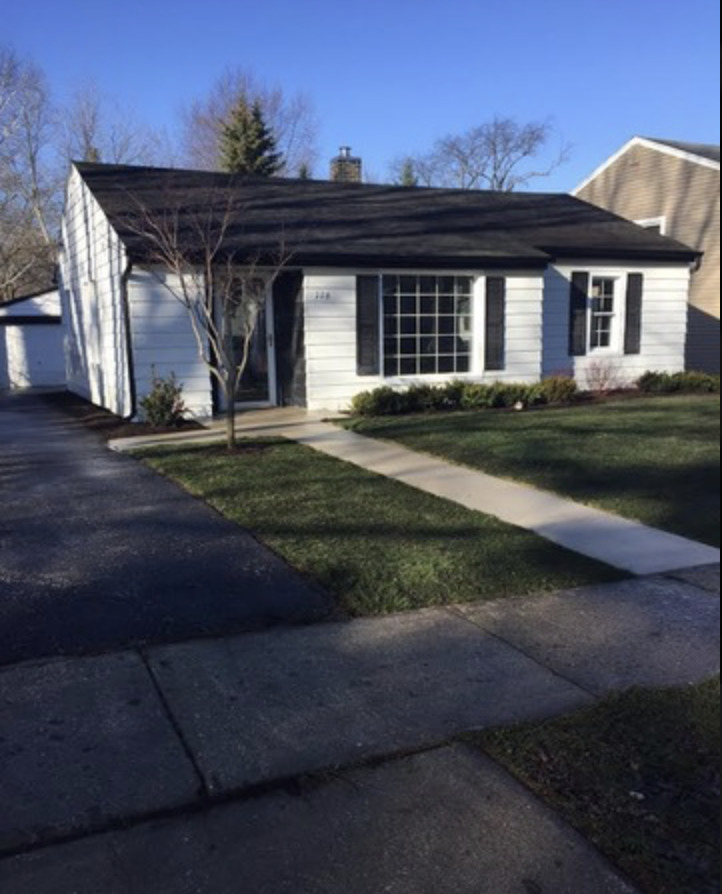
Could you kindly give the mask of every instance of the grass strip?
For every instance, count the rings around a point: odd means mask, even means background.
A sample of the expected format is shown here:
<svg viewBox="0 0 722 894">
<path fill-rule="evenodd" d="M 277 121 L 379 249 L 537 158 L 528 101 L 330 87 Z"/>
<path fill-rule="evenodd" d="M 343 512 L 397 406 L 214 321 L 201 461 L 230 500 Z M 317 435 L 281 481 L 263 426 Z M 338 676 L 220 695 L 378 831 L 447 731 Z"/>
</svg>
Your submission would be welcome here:
<svg viewBox="0 0 722 894">
<path fill-rule="evenodd" d="M 523 530 L 327 456 L 290 441 L 269 439 L 244 442 L 233 454 L 218 446 L 188 446 L 139 451 L 144 461 L 249 531 L 335 597 L 342 608 L 353 615 L 368 615 L 541 592 L 621 578 L 622 574 L 610 567 L 568 551 Z"/>
<path fill-rule="evenodd" d="M 361 434 L 397 442 L 411 448 L 505 478 L 515 479 L 701 542 L 720 546 L 720 395 L 674 395 L 653 398 L 637 397 L 520 412 L 499 410 L 438 413 L 408 416 L 350 419 L 343 425 Z"/>
<path fill-rule="evenodd" d="M 718 677 L 697 686 L 660 690 L 633 689 L 606 698 L 593 706 L 563 718 L 472 734 L 471 741 L 501 763 L 594 843 L 644 891 L 653 894 L 714 894 L 719 891 L 719 842 L 720 682 Z"/>
</svg>

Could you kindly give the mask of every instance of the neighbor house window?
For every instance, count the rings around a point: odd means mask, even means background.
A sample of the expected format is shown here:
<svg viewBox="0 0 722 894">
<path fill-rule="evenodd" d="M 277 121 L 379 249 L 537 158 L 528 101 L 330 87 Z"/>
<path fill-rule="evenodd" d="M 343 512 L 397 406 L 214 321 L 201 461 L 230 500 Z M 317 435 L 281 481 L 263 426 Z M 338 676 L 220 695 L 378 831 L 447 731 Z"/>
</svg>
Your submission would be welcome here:
<svg viewBox="0 0 722 894">
<path fill-rule="evenodd" d="M 398 275 L 382 275 L 383 316 L 383 374 L 388 376 L 468 372 L 470 368 L 471 348 L 471 316 L 472 276 Z"/>
<path fill-rule="evenodd" d="M 590 341 L 590 349 L 601 348 L 607 348 L 611 346 L 615 311 L 615 279 L 611 277 L 592 277 L 591 286 Z"/>
</svg>

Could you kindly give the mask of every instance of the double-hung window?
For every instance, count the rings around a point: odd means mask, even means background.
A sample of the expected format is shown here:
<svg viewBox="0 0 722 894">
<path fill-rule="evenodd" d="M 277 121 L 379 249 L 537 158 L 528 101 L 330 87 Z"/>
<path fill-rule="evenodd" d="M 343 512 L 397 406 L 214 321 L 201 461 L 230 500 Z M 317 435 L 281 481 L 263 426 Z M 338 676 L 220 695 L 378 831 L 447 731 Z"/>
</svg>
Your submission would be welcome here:
<svg viewBox="0 0 722 894">
<path fill-rule="evenodd" d="M 612 344 L 612 338 L 615 314 L 615 278 L 610 277 L 592 276 L 590 293 L 591 303 L 589 342 L 590 349 L 609 348 Z"/>
<path fill-rule="evenodd" d="M 383 375 L 390 376 L 447 373 L 469 372 L 472 347 L 471 305 L 472 297 L 472 276 L 386 274 L 381 277 L 383 312 Z"/>
</svg>

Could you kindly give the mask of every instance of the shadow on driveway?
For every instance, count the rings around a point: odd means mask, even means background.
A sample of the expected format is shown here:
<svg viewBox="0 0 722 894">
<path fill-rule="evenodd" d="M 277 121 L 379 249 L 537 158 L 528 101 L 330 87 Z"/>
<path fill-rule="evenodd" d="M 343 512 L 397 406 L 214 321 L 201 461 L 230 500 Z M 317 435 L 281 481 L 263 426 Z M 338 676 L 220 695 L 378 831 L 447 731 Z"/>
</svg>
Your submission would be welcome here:
<svg viewBox="0 0 722 894">
<path fill-rule="evenodd" d="M 140 643 L 154 643 L 261 628 L 278 623 L 304 623 L 321 619 L 331 613 L 330 599 L 256 540 L 199 501 L 129 457 L 111 453 L 99 439 L 47 405 L 36 394 L 0 394 L 0 596 L 0 665 L 52 655 L 93 653 Z"/>
</svg>

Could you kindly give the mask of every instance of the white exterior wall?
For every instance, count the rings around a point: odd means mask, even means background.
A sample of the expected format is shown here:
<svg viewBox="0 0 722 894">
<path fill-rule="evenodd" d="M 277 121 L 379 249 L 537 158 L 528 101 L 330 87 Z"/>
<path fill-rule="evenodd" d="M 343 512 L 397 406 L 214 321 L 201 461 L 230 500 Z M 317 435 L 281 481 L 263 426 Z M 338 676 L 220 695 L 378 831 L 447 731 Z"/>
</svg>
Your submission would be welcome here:
<svg viewBox="0 0 722 894">
<path fill-rule="evenodd" d="M 128 300 L 131 320 L 132 362 L 138 403 L 151 390 L 153 374 L 165 378 L 172 373 L 183 388 L 182 397 L 189 414 L 202 418 L 212 415 L 212 402 L 210 374 L 200 358 L 188 313 L 170 289 L 175 284 L 170 276 L 135 268 L 128 279 Z"/>
<path fill-rule="evenodd" d="M 545 289 L 543 335 L 543 372 L 545 376 L 561 373 L 572 374 L 582 388 L 591 387 L 605 372 L 611 377 L 612 387 L 630 385 L 646 370 L 676 372 L 684 370 L 687 306 L 690 274 L 687 266 L 668 264 L 647 264 L 624 266 L 607 264 L 575 262 L 550 266 L 545 275 Z M 609 348 L 588 349 L 584 356 L 569 356 L 569 313 L 570 279 L 573 271 L 585 271 L 592 275 L 614 277 L 619 280 L 619 287 L 615 295 L 615 314 L 612 326 L 612 343 Z M 640 353 L 625 355 L 623 349 L 626 277 L 631 272 L 643 274 L 641 339 Z"/>
<path fill-rule="evenodd" d="M 12 325 L 0 324 L 0 388 L 51 387 L 61 387 L 65 385 L 65 368 L 63 346 L 65 327 L 56 321 L 45 323 Z M 19 316 L 36 318 L 40 321 L 45 317 L 61 317 L 60 295 L 56 290 L 0 306 L 0 319 L 11 319 Z"/>
<path fill-rule="evenodd" d="M 126 264 L 125 251 L 102 210 L 74 168 L 68 182 L 63 223 L 63 248 L 60 259 L 63 312 L 67 328 L 65 349 L 67 384 L 68 389 L 121 416 L 128 416 L 132 411 L 132 405 L 122 292 L 122 279 Z"/>
<path fill-rule="evenodd" d="M 493 276 L 506 276 L 506 363 L 504 371 L 484 371 L 484 310 L 485 276 L 480 272 L 455 271 L 475 277 L 472 312 L 473 338 L 472 366 L 469 373 L 399 377 L 359 376 L 356 372 L 356 275 L 372 271 L 350 271 L 306 270 L 304 278 L 304 310 L 307 407 L 312 410 L 344 411 L 355 394 L 382 385 L 402 387 L 420 383 L 438 384 L 456 379 L 480 382 L 505 381 L 537 381 L 541 373 L 542 279 L 540 274 L 517 274 L 494 271 Z M 443 274 L 451 271 L 423 271 L 430 274 Z"/>
</svg>

